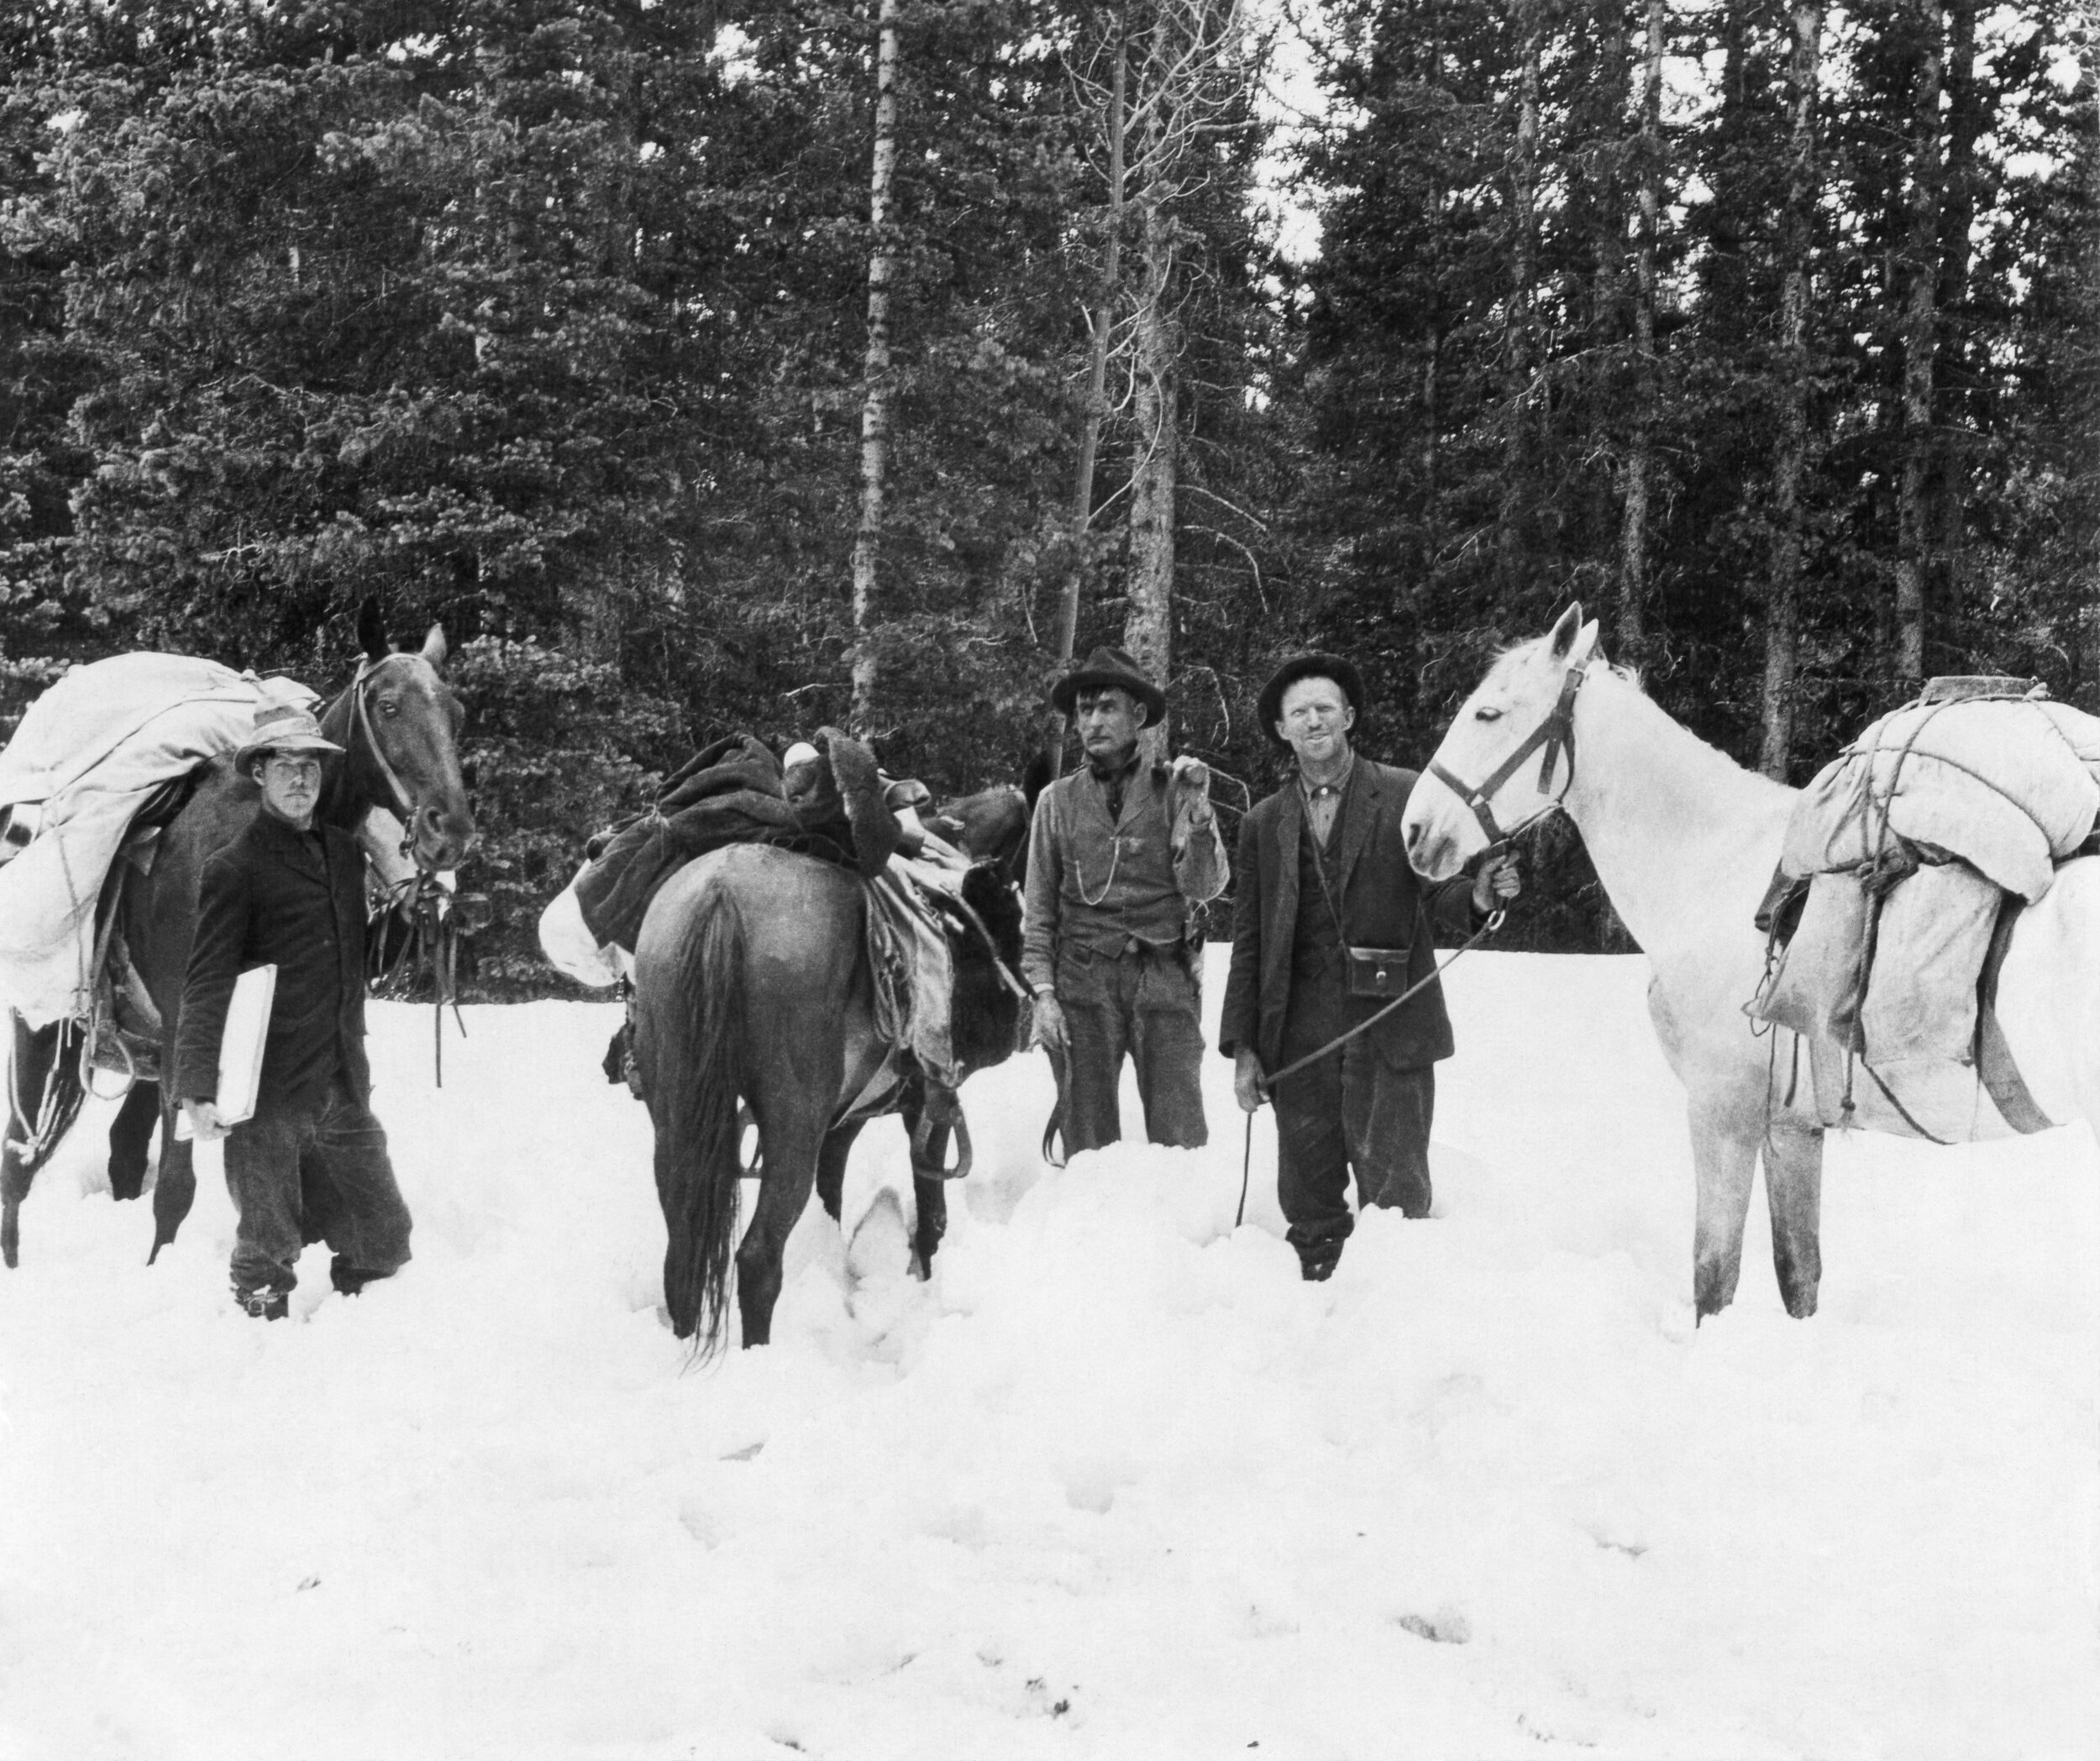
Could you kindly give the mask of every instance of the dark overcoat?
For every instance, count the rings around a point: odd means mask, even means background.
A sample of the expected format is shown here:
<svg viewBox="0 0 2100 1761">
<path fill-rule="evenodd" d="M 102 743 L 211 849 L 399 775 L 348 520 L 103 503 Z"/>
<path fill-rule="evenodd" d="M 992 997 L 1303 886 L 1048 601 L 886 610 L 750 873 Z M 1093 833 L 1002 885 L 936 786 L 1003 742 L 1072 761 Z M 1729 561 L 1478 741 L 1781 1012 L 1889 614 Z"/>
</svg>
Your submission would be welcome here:
<svg viewBox="0 0 2100 1761">
<path fill-rule="evenodd" d="M 1431 925 L 1469 935 L 1479 920 L 1470 901 L 1473 879 L 1464 874 L 1432 888 L 1419 880 L 1406 856 L 1401 821 L 1418 773 L 1357 756 L 1328 846 L 1327 861 L 1341 912 L 1343 942 L 1356 946 L 1409 950 L 1409 984 L 1429 976 L 1436 962 Z M 1233 951 L 1221 1014 L 1219 1050 L 1230 1057 L 1244 1046 L 1256 1049 L 1265 1072 L 1279 1069 L 1293 978 L 1294 939 L 1299 909 L 1299 849 L 1305 820 L 1303 794 L 1294 778 L 1254 806 L 1242 821 L 1238 851 Z M 1389 1066 L 1405 1069 L 1451 1056 L 1454 1043 L 1439 981 L 1433 982 L 1367 1032 Z"/>
<path fill-rule="evenodd" d="M 249 827 L 207 860 L 202 872 L 197 925 L 176 1030 L 176 1076 L 177 1100 L 216 1098 L 219 1045 L 234 980 L 241 972 L 265 963 L 278 967 L 259 1093 L 259 1110 L 317 1108 L 324 1102 L 329 1080 L 339 1071 L 361 1103 L 369 1104 L 370 1078 L 365 1040 L 365 857 L 352 833 L 317 823 L 319 842 L 259 808 Z"/>
</svg>

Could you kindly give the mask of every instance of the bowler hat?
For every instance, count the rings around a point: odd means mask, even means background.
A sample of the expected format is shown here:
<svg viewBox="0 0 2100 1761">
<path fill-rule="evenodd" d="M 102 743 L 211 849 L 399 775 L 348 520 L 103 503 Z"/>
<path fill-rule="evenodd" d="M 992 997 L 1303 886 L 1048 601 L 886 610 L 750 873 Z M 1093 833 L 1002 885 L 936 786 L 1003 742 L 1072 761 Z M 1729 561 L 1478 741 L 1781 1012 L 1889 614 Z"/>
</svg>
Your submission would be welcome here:
<svg viewBox="0 0 2100 1761">
<path fill-rule="evenodd" d="M 1158 724 L 1166 714 L 1166 694 L 1142 672 L 1126 650 L 1103 645 L 1094 649 L 1084 663 L 1075 665 L 1053 684 L 1050 694 L 1053 704 L 1063 715 L 1071 715 L 1078 693 L 1085 689 L 1121 688 L 1146 707 L 1149 724 Z"/>
<path fill-rule="evenodd" d="M 235 752 L 235 768 L 245 772 L 252 758 L 271 751 L 308 751 L 340 753 L 345 749 L 326 738 L 312 711 L 301 705 L 272 702 L 258 705 L 250 736 Z"/>
<path fill-rule="evenodd" d="M 1276 723 L 1280 720 L 1282 700 L 1290 685 L 1307 679 L 1326 679 L 1340 687 L 1360 725 L 1364 713 L 1364 687 L 1358 670 L 1350 661 L 1331 653 L 1316 652 L 1296 655 L 1285 661 L 1263 686 L 1257 700 L 1257 720 L 1273 744 L 1287 745 L 1276 733 Z"/>
</svg>

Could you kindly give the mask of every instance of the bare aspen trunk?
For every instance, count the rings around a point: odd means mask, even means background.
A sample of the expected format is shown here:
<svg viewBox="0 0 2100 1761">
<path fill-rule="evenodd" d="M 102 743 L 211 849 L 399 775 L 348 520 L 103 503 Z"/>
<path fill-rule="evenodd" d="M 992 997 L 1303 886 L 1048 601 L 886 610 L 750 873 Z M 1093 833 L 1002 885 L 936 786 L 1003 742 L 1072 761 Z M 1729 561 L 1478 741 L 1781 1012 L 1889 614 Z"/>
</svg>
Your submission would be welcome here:
<svg viewBox="0 0 2100 1761">
<path fill-rule="evenodd" d="M 1798 651 L 1798 600 L 1804 532 L 1801 492 L 1806 463 L 1809 377 L 1807 345 L 1811 224 L 1816 195 L 1815 107 L 1823 18 L 1822 0 L 1798 0 L 1792 11 L 1793 36 L 1790 72 L 1791 148 L 1788 205 L 1783 224 L 1784 277 L 1782 293 L 1780 435 L 1775 465 L 1772 552 L 1767 605 L 1760 768 L 1777 781 L 1787 781 L 1793 746 Z"/>
<path fill-rule="evenodd" d="M 1142 202 L 1139 218 L 1144 272 L 1137 306 L 1135 406 L 1137 453 L 1133 474 L 1124 646 L 1143 669 L 1164 687 L 1171 662 L 1178 462 L 1178 329 L 1168 301 L 1175 256 L 1170 222 L 1154 201 Z M 1160 758 L 1166 750 L 1164 723 L 1145 730 L 1141 747 L 1148 759 Z"/>
<path fill-rule="evenodd" d="M 1106 373 L 1116 298 L 1119 285 L 1125 202 L 1125 143 L 1127 72 L 1126 8 L 1117 12 L 1114 31 L 1113 59 L 1105 121 L 1108 147 L 1107 213 L 1101 267 L 1094 307 L 1089 315 L 1089 338 L 1088 390 L 1083 411 L 1069 526 L 1073 539 L 1069 570 L 1062 590 L 1056 627 L 1056 658 L 1061 664 L 1071 660 L 1075 642 L 1079 603 L 1086 556 L 1086 538 L 1090 527 L 1099 439 L 1105 412 Z M 1063 714 L 1053 711 L 1046 747 L 1053 777 L 1061 772 L 1066 722 Z"/>
<path fill-rule="evenodd" d="M 1940 174 L 1940 107 L 1942 83 L 1942 13 L 1940 0 L 1913 0 L 1913 17 L 1919 39 L 1911 127 L 1912 150 L 1908 207 L 1907 291 L 1903 322 L 1903 419 L 1896 596 L 1896 663 L 1898 679 L 1908 686 L 1922 682 L 1924 671 L 1924 584 L 1930 560 L 1925 501 L 1933 450 L 1932 410 L 1937 313 Z"/>
<path fill-rule="evenodd" d="M 1506 590 L 1516 586 L 1520 573 L 1530 485 L 1530 401 L 1534 366 L 1531 309 L 1536 246 L 1536 195 L 1541 92 L 1541 0 L 1521 0 L 1520 16 L 1525 42 L 1517 134 L 1510 158 L 1512 231 L 1510 297 L 1505 339 L 1508 433 L 1505 443 L 1505 476 L 1498 520 L 1497 570 Z"/>
<path fill-rule="evenodd" d="M 1937 301 L 1940 330 L 1934 392 L 1934 464 L 1930 486 L 1932 548 L 1938 566 L 1940 604 L 1957 617 L 1967 594 L 1969 568 L 1966 523 L 1972 437 L 1979 422 L 1972 401 L 1978 380 L 1969 307 L 1973 246 L 1971 235 L 1977 206 L 1977 143 L 1987 123 L 1976 76 L 1977 0 L 1949 0 L 1945 68 L 1948 134 L 1941 182 Z"/>
<path fill-rule="evenodd" d="M 1653 462 L 1656 372 L 1655 333 L 1657 244 L 1663 158 L 1661 134 L 1663 46 L 1666 13 L 1664 0 L 1648 0 L 1644 29 L 1635 294 L 1634 317 L 1636 414 L 1627 457 L 1620 542 L 1620 582 L 1615 637 L 1624 658 L 1637 662 L 1645 641 L 1646 563 Z"/>
<path fill-rule="evenodd" d="M 866 733 L 874 726 L 878 668 L 874 641 L 878 563 L 884 520 L 889 443 L 890 352 L 889 311 L 894 262 L 886 218 L 895 161 L 895 81 L 898 55 L 897 0 L 880 0 L 878 24 L 876 101 L 870 187 L 870 244 L 861 461 L 862 506 L 853 554 L 852 607 L 854 639 L 852 665 L 852 723 L 856 732 Z"/>
</svg>

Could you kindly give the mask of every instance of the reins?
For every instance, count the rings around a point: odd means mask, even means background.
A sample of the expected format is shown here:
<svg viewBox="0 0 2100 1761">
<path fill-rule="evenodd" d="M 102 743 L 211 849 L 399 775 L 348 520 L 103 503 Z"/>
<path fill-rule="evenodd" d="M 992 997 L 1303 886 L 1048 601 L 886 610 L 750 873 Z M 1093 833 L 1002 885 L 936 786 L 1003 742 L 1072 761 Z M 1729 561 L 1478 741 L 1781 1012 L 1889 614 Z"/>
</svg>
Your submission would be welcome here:
<svg viewBox="0 0 2100 1761">
<path fill-rule="evenodd" d="M 1429 973 L 1371 1014 L 1311 1052 L 1295 1060 L 1262 1082 L 1265 1093 L 1272 1093 L 1278 1083 L 1324 1058 L 1372 1027 L 1438 979 L 1462 956 L 1502 926 L 1506 913 L 1499 906 L 1469 938 Z M 1253 1111 L 1246 1114 L 1242 1189 L 1235 1221 L 1236 1229 L 1242 1224 L 1250 1175 Z"/>
<path fill-rule="evenodd" d="M 442 1088 L 442 1030 L 444 1009 L 449 1002 L 463 1038 L 467 1031 L 456 998 L 457 937 L 444 909 L 449 895 L 431 869 L 417 860 L 416 878 L 388 899 L 389 908 L 402 909 L 413 925 L 411 935 L 394 962 L 380 974 L 381 986 L 394 984 L 410 970 L 427 967 L 431 978 L 433 1005 L 433 1083 Z M 366 700 L 376 669 L 385 662 L 362 656 L 350 688 L 352 737 L 361 731 L 365 747 L 387 789 L 403 824 L 400 855 L 414 859 L 416 805 L 379 742 Z M 355 748 L 346 747 L 346 764 Z"/>
<path fill-rule="evenodd" d="M 358 671 L 351 684 L 353 730 L 361 730 L 370 752 L 393 798 L 394 805 L 402 816 L 404 830 L 401 853 L 407 857 L 412 851 L 415 805 L 379 742 L 367 707 L 367 690 L 378 664 L 368 656 L 360 657 Z"/>
</svg>

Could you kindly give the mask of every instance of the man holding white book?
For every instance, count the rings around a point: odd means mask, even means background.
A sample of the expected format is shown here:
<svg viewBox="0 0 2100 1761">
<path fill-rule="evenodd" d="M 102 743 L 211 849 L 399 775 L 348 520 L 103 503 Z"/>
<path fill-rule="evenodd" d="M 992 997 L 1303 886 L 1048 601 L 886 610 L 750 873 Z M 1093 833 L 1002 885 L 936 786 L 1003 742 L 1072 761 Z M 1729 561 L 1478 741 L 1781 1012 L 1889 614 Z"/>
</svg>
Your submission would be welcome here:
<svg viewBox="0 0 2100 1761">
<path fill-rule="evenodd" d="M 197 1141 L 224 1139 L 227 1179 L 239 1218 L 231 1268 L 234 1297 L 250 1316 L 284 1318 L 299 1254 L 308 1242 L 324 1240 L 333 1250 L 331 1281 L 344 1295 L 391 1274 L 408 1259 L 411 1219 L 393 1174 L 383 1128 L 371 1112 L 365 1035 L 365 858 L 353 834 L 318 821 L 323 754 L 339 752 L 307 709 L 272 704 L 258 709 L 254 732 L 235 754 L 235 768 L 257 782 L 261 797 L 254 822 L 206 862 L 201 878 L 198 924 L 185 983 L 176 1046 L 176 1091 Z M 242 973 L 265 965 L 277 969 L 252 1118 L 228 1118 L 219 1106 L 223 1046 L 236 983 Z"/>
</svg>

